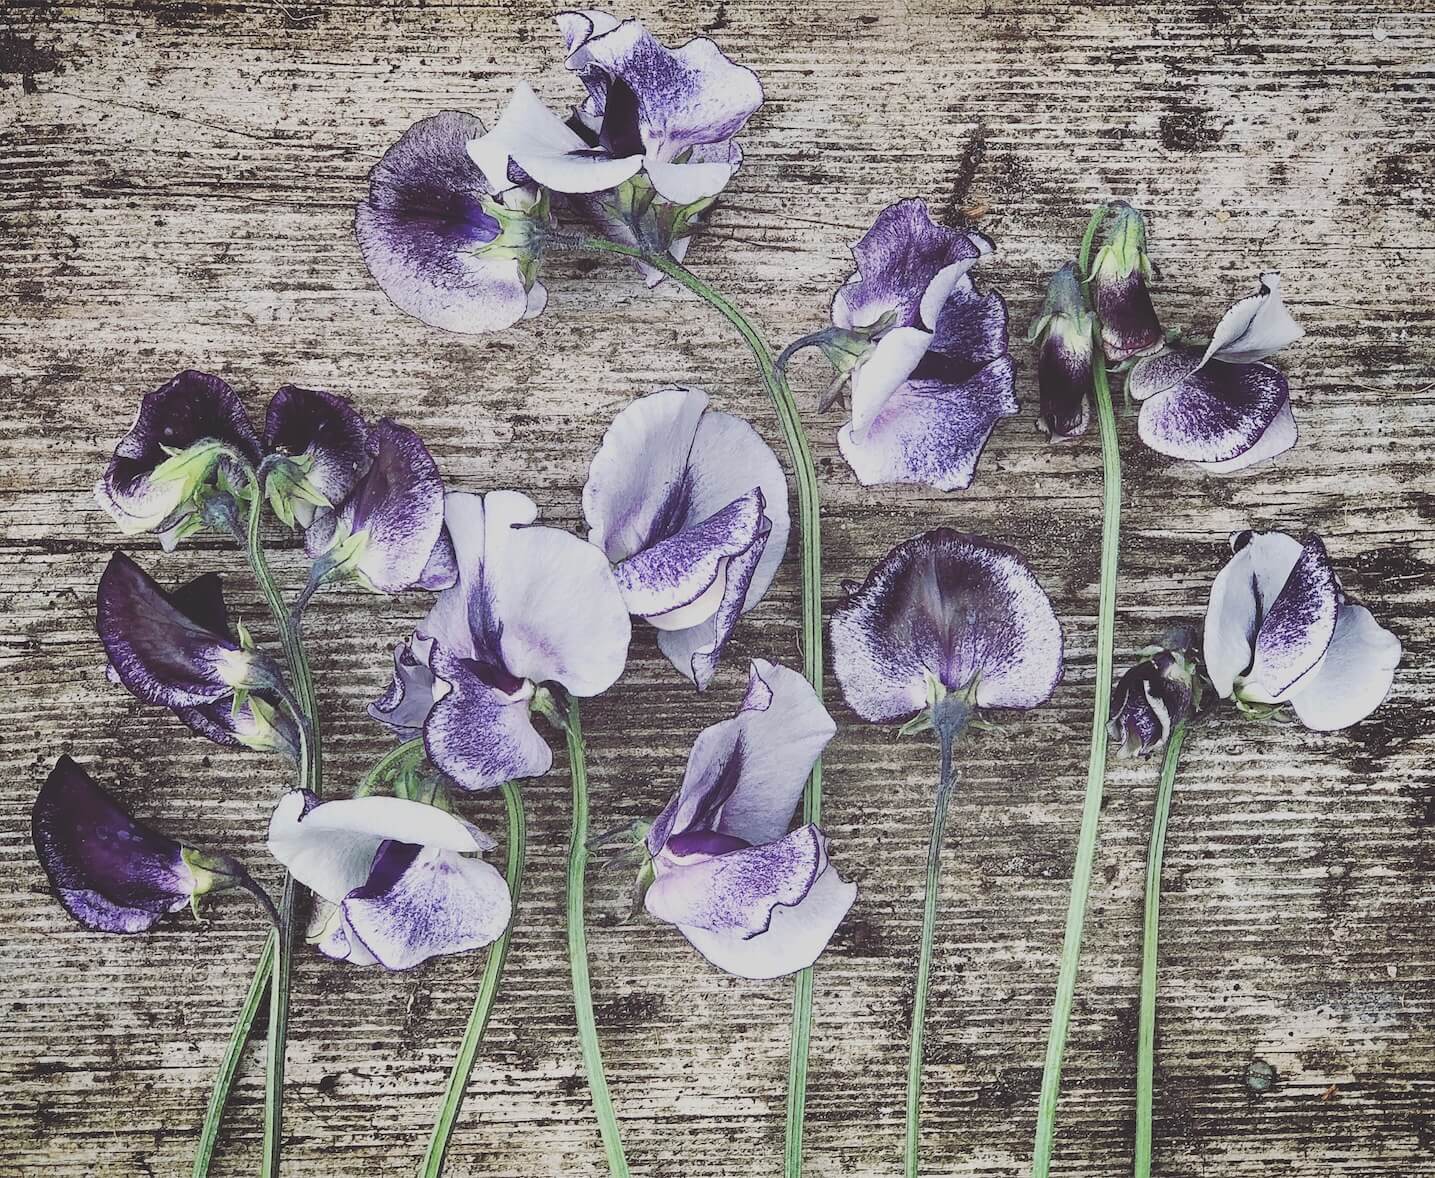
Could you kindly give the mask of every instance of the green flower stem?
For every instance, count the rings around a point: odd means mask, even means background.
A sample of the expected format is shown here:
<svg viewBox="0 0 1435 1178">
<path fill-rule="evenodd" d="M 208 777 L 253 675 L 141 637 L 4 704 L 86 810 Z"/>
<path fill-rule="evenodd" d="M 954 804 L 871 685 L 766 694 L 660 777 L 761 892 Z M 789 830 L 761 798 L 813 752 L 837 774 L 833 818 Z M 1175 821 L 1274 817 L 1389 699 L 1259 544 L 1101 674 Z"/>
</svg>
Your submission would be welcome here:
<svg viewBox="0 0 1435 1178">
<path fill-rule="evenodd" d="M 1155 1034 L 1161 873 L 1167 827 L 1176 773 L 1187 728 L 1187 721 L 1180 721 L 1172 728 L 1164 757 L 1155 805 L 1148 856 L 1144 912 L 1137 1054 L 1135 1159 L 1134 1178 L 1151 1178 Z"/>
<path fill-rule="evenodd" d="M 501 785 L 508 818 L 506 879 L 513 903 L 513 911 L 507 930 L 490 948 L 477 995 L 454 1063 L 420 1172 L 421 1178 L 439 1178 L 443 1171 L 446 1150 L 461 1107 L 465 1092 L 501 981 L 509 949 L 512 931 L 517 915 L 526 845 L 526 826 L 522 798 L 518 787 L 511 782 Z"/>
<path fill-rule="evenodd" d="M 939 893 L 940 858 L 949 802 L 955 785 L 952 767 L 952 747 L 955 733 L 949 729 L 940 730 L 940 771 L 928 851 L 921 943 L 912 1014 L 906 1109 L 905 1178 L 917 1178 L 920 1146 L 920 1101 L 922 1082 L 924 1026 Z"/>
<path fill-rule="evenodd" d="M 276 929 L 267 937 L 249 989 L 236 1021 L 216 1079 L 196 1150 L 192 1170 L 192 1178 L 206 1178 L 214 1154 L 223 1113 L 241 1058 L 267 987 L 274 960 L 278 934 Z"/>
<path fill-rule="evenodd" d="M 1121 468 L 1116 425 L 1102 347 L 1099 319 L 1093 322 L 1093 360 L 1094 394 L 1101 447 L 1104 486 L 1094 699 L 1087 782 L 1052 1018 L 1047 1043 L 1035 1136 L 1032 1178 L 1049 1178 L 1063 1058 L 1074 999 L 1086 909 L 1094 863 L 1106 765 L 1107 733 L 1113 663 L 1115 608 L 1119 554 L 1121 501 Z M 1086 275 L 1095 234 L 1107 211 L 1104 206 L 1094 213 L 1084 236 L 1080 260 L 1081 274 Z"/>
<path fill-rule="evenodd" d="M 612 1178 L 629 1178 L 629 1172 L 605 1075 L 592 1003 L 584 913 L 586 867 L 588 858 L 588 805 L 586 763 L 577 699 L 570 699 L 566 725 L 566 732 L 572 787 L 572 821 L 567 874 L 567 919 L 569 952 L 576 1020 L 588 1083 Z"/>
<path fill-rule="evenodd" d="M 791 389 L 761 335 L 730 301 L 672 258 L 597 238 L 554 238 L 554 244 L 586 251 L 613 254 L 643 261 L 708 303 L 734 327 L 750 349 L 776 413 L 791 459 L 797 491 L 801 557 L 802 637 L 804 673 L 820 700 L 823 693 L 823 658 L 820 506 L 815 466 Z M 800 1178 L 813 993 L 813 972 L 810 967 L 797 974 L 792 1021 L 785 1148 L 785 1178 Z M 820 759 L 814 761 L 803 799 L 803 823 L 822 822 L 822 768 Z"/>
</svg>

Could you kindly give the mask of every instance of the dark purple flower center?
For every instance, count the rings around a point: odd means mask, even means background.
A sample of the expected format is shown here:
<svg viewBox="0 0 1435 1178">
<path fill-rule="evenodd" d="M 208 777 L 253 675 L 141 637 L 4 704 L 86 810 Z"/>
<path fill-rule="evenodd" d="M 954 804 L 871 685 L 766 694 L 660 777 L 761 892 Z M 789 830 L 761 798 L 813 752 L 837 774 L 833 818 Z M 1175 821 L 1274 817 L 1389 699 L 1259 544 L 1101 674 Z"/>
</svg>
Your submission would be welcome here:
<svg viewBox="0 0 1435 1178">
<path fill-rule="evenodd" d="M 508 671 L 505 667 L 498 663 L 473 659 L 461 659 L 462 665 L 484 684 L 509 696 L 517 694 L 523 686 L 524 680 Z"/>
<path fill-rule="evenodd" d="M 423 848 L 417 845 L 393 840 L 384 840 L 376 851 L 368 877 L 363 885 L 351 892 L 348 898 L 363 900 L 377 899 L 390 892 L 413 863 Z"/>
<path fill-rule="evenodd" d="M 734 835 L 715 831 L 699 830 L 690 830 L 671 837 L 667 840 L 666 847 L 675 856 L 686 856 L 696 854 L 719 855 L 750 847 L 752 844 Z"/>
</svg>

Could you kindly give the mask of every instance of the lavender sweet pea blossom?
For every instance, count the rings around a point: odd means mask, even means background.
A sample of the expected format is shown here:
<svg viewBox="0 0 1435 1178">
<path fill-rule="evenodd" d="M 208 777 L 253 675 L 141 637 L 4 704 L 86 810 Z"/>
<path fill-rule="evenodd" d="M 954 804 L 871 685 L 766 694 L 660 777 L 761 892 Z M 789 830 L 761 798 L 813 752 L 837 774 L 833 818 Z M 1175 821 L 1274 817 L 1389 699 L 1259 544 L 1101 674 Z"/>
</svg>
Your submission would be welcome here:
<svg viewBox="0 0 1435 1178">
<path fill-rule="evenodd" d="M 1206 348 L 1180 346 L 1140 360 L 1128 375 L 1127 391 L 1142 404 L 1137 428 L 1143 442 L 1158 453 L 1198 463 L 1209 472 L 1232 473 L 1290 450 L 1298 438 L 1285 375 L 1263 360 L 1304 335 L 1281 302 L 1279 273 L 1260 274 L 1258 292 L 1237 302 L 1224 314 Z"/>
<path fill-rule="evenodd" d="M 1166 744 L 1174 725 L 1195 715 L 1199 701 L 1199 681 L 1195 662 L 1183 651 L 1162 649 L 1135 664 L 1122 675 L 1112 694 L 1108 725 L 1110 739 L 1118 743 L 1118 755 L 1148 757 Z"/>
<path fill-rule="evenodd" d="M 833 664 L 847 702 L 863 718 L 881 723 L 909 718 L 950 695 L 970 708 L 1034 708 L 1050 697 L 1063 673 L 1063 634 L 1048 597 L 1025 560 L 1013 548 L 941 527 L 905 541 L 892 550 L 833 613 L 831 623 Z"/>
<path fill-rule="evenodd" d="M 817 959 L 855 899 L 856 885 L 842 880 L 828 858 L 826 835 L 813 824 L 787 830 L 812 765 L 834 733 L 835 726 L 805 678 L 784 667 L 756 659 L 751 665 L 747 694 L 736 716 L 701 731 L 692 748 L 682 786 L 651 827 L 646 842 L 655 878 L 644 895 L 648 913 L 677 927 L 711 964 L 738 976 L 757 979 L 775 978 L 805 968 Z"/>
<path fill-rule="evenodd" d="M 1116 202 L 1110 207 L 1115 219 L 1092 263 L 1090 280 L 1096 312 L 1101 322 L 1103 347 L 1108 361 L 1117 363 L 1160 347 L 1164 336 L 1146 284 L 1154 269 L 1145 249 L 1145 223 L 1141 214 L 1125 202 Z"/>
<path fill-rule="evenodd" d="M 228 856 L 192 850 L 136 821 L 69 756 L 61 756 L 42 787 L 32 810 L 32 838 L 41 864 L 61 903 L 77 921 L 96 932 L 135 933 L 150 930 L 165 916 L 193 904 L 200 895 L 235 886 L 251 891 L 267 907 L 270 903 L 240 863 Z"/>
<path fill-rule="evenodd" d="M 399 308 L 430 325 L 455 332 L 476 333 L 500 330 L 543 311 L 547 294 L 536 278 L 543 231 L 549 220 L 546 201 L 530 188 L 512 184 L 504 177 L 492 184 L 469 156 L 468 146 L 485 135 L 483 124 L 471 114 L 449 111 L 424 119 L 410 127 L 370 172 L 368 197 L 358 206 L 354 229 L 364 261 L 382 290 Z"/>
<path fill-rule="evenodd" d="M 322 391 L 285 385 L 274 394 L 266 412 L 263 445 L 267 457 L 265 491 L 276 514 L 284 523 L 309 527 L 317 509 L 330 508 L 347 499 L 370 464 L 368 426 L 348 398 Z"/>
<path fill-rule="evenodd" d="M 390 970 L 405 970 L 436 956 L 472 951 L 497 940 L 509 923 L 512 901 L 502 874 L 478 856 L 496 846 L 492 839 L 466 822 L 438 808 L 402 798 L 374 796 L 324 802 L 308 791 L 294 791 L 282 798 L 270 821 L 269 850 L 296 878 L 325 901 L 309 937 L 326 956 L 360 965 L 378 964 Z"/>
<path fill-rule="evenodd" d="M 1038 378 L 1040 406 L 1037 425 L 1054 442 L 1067 441 L 1083 435 L 1088 427 L 1094 390 L 1094 369 L 1093 316 L 1086 306 L 1074 264 L 1069 262 L 1049 279 L 1045 303 L 1029 334 L 1038 347 Z"/>
<path fill-rule="evenodd" d="M 106 470 L 95 489 L 96 499 L 125 535 L 157 532 L 166 549 L 172 549 L 180 539 L 204 526 L 200 513 L 204 498 L 214 492 L 218 473 L 234 474 L 234 456 L 251 465 L 259 462 L 260 446 L 238 397 L 226 382 L 212 375 L 188 369 L 143 397 L 134 425 L 117 444 Z"/>
<path fill-rule="evenodd" d="M 1312 730 L 1329 731 L 1345 728 L 1368 716 L 1387 697 L 1402 651 L 1398 638 L 1378 624 L 1368 610 L 1347 600 L 1321 539 L 1311 535 L 1303 543 L 1286 534 L 1243 532 L 1232 535 L 1233 556 L 1213 582 L 1205 623 L 1204 656 L 1208 674 L 1218 694 L 1249 710 L 1288 702 L 1304 725 Z"/>
<path fill-rule="evenodd" d="M 734 416 L 708 408 L 708 396 L 697 388 L 671 387 L 637 399 L 616 417 L 592 462 L 582 499 L 590 539 L 614 563 L 617 583 L 630 612 L 656 627 L 661 650 L 701 690 L 710 683 L 722 650 L 741 614 L 755 607 L 769 587 L 785 552 L 789 523 L 786 479 L 773 452 L 750 425 Z"/>
<path fill-rule="evenodd" d="M 838 434 L 839 447 L 861 484 L 921 483 L 943 491 L 965 490 L 973 479 L 977 462 L 996 421 L 1019 410 L 1014 393 L 1014 366 L 1007 350 L 1008 317 L 1005 302 L 999 292 L 978 293 L 967 271 L 994 247 L 985 236 L 934 225 L 922 200 L 904 200 L 883 210 L 868 233 L 851 248 L 858 270 L 835 295 L 832 314 L 834 327 L 802 339 L 784 352 L 784 360 L 800 347 L 817 345 L 838 371 L 829 398 L 851 383 L 852 420 Z"/>
<path fill-rule="evenodd" d="M 537 507 L 517 491 L 497 491 L 481 496 L 451 491 L 446 499 L 445 520 L 456 553 L 457 583 L 442 592 L 414 637 L 395 652 L 395 677 L 389 691 L 369 708 L 372 715 L 406 737 L 421 730 L 430 761 L 460 787 L 470 790 L 490 789 L 515 778 L 540 776 L 551 768 L 552 752 L 533 725 L 529 711 L 538 686 L 555 682 L 577 697 L 597 695 L 617 681 L 625 662 L 632 624 L 607 560 L 598 548 L 564 531 L 535 524 Z"/>
</svg>

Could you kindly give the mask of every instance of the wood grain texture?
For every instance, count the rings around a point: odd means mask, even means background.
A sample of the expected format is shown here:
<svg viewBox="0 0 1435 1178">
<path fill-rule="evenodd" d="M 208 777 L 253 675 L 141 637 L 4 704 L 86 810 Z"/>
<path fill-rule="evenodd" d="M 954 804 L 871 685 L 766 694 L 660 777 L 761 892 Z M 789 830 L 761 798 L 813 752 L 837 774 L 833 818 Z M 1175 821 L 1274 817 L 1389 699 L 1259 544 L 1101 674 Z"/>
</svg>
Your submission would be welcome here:
<svg viewBox="0 0 1435 1178">
<path fill-rule="evenodd" d="M 1338 736 L 1222 719 L 1193 732 L 1178 784 L 1167 853 L 1156 1136 L 1162 1178 L 1414 1178 L 1435 1173 L 1435 772 L 1431 772 L 1435 412 L 1432 198 L 1435 12 L 1420 4 L 947 2 L 778 4 L 728 0 L 641 11 L 669 41 L 706 29 L 764 78 L 769 101 L 744 138 L 748 161 L 691 263 L 783 342 L 820 324 L 854 238 L 891 199 L 922 194 L 947 218 L 978 205 L 1000 251 L 981 273 L 1007 295 L 1018 335 L 1097 199 L 1120 195 L 1149 210 L 1167 323 L 1207 327 L 1261 268 L 1278 268 L 1306 340 L 1286 354 L 1302 441 L 1278 463 L 1239 480 L 1212 480 L 1144 453 L 1122 417 L 1127 477 L 1117 661 L 1178 620 L 1198 618 L 1229 530 L 1250 525 L 1322 532 L 1351 590 L 1402 638 L 1407 653 L 1392 696 L 1373 718 Z M 224 374 L 256 409 L 283 382 L 329 387 L 421 430 L 453 486 L 529 490 L 550 522 L 576 529 L 586 464 L 606 423 L 630 397 L 674 380 L 699 384 L 778 441 L 748 357 L 710 312 L 677 289 L 649 292 L 621 265 L 573 260 L 550 267 L 548 313 L 499 337 L 445 336 L 395 312 L 366 275 L 349 230 L 367 169 L 412 119 L 449 107 L 491 118 L 517 75 L 558 104 L 572 99 L 547 9 L 527 3 L 335 3 L 217 0 L 5 5 L 0 14 L 0 765 L 0 1174 L 139 1176 L 186 1173 L 212 1075 L 262 935 L 245 904 L 218 904 L 205 930 L 182 918 L 143 940 L 86 934 L 50 898 L 28 840 L 28 807 L 55 756 L 70 751 L 149 819 L 262 862 L 262 829 L 284 768 L 210 746 L 106 682 L 92 623 L 95 582 L 116 537 L 88 491 L 141 394 L 188 365 Z M 1034 432 L 1034 365 L 1021 355 L 1022 416 L 1001 423 L 967 494 L 856 487 L 814 402 L 824 377 L 807 361 L 795 373 L 823 479 L 828 604 L 895 541 L 940 522 L 1016 542 L 1032 559 L 1068 630 L 1068 675 L 1052 703 L 965 745 L 943 883 L 924 1100 L 926 1173 L 994 1178 L 1025 1174 L 1081 799 L 1091 698 L 1100 486 L 1094 442 L 1052 449 Z M 625 920 L 628 877 L 618 868 L 594 871 L 589 908 L 598 1018 L 634 1173 L 663 1178 L 779 1173 L 790 986 L 737 982 L 709 970 L 671 928 Z M 899 1161 L 906 1028 L 935 747 L 856 720 L 834 692 L 826 811 L 837 859 L 862 892 L 817 975 L 808 1174 L 893 1174 Z M 304 955 L 296 974 L 286 1176 L 412 1173 L 482 965 L 475 955 L 396 976 L 344 968 Z M 566 994 L 560 890 L 568 788 L 560 769 L 530 786 L 530 880 L 510 966 L 451 1154 L 451 1174 L 541 1178 L 603 1172 Z M 1111 771 L 1057 1146 L 1065 1178 L 1116 1178 L 1131 1157 L 1140 896 L 1156 766 L 1120 763 Z M 796 662 L 796 551 L 764 605 L 743 623 L 715 688 L 695 698 L 641 633 L 622 687 L 587 709 L 595 829 L 654 814 L 676 783 L 693 733 L 731 711 L 750 654 Z M 310 625 L 334 791 L 356 779 L 383 743 L 362 707 L 386 680 L 387 648 L 421 616 L 425 601 L 333 593 L 317 601 Z M 263 1069 L 247 1059 L 216 1173 L 255 1172 Z M 226 569 L 237 610 L 264 636 L 262 605 L 231 550 L 205 539 L 160 564 L 164 579 Z M 1276 1091 L 1253 1097 L 1242 1076 L 1258 1056 L 1280 1069 Z M 496 797 L 468 807 L 477 822 L 502 829 Z M 303 571 L 292 551 L 276 560 L 291 587 Z"/>
</svg>

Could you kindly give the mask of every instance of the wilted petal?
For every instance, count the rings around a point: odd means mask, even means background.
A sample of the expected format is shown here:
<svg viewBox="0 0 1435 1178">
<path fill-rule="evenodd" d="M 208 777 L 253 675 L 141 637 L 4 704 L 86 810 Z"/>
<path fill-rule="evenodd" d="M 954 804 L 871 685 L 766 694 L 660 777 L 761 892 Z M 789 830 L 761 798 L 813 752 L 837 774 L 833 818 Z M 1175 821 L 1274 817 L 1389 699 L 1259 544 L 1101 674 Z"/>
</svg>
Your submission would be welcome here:
<svg viewBox="0 0 1435 1178">
<path fill-rule="evenodd" d="M 1280 293 L 1280 277 L 1278 272 L 1268 272 L 1260 274 L 1258 292 L 1241 300 L 1229 309 L 1215 328 L 1204 358 L 1221 360 L 1229 364 L 1249 364 L 1262 360 L 1302 337 L 1304 333 L 1285 308 Z"/>
<path fill-rule="evenodd" d="M 1048 699 L 1063 673 L 1062 632 L 1050 602 L 1029 566 L 1016 551 L 994 542 L 938 528 L 898 545 L 870 572 L 865 582 L 832 615 L 831 632 L 834 667 L 848 703 L 863 717 L 877 722 L 912 716 L 927 705 L 928 675 L 952 692 L 971 692 L 976 707 L 1033 708 Z"/>
<path fill-rule="evenodd" d="M 1142 441 L 1158 453 L 1195 462 L 1220 462 L 1239 457 L 1256 446 L 1287 404 L 1289 393 L 1286 376 L 1267 364 L 1232 365 L 1212 359 L 1176 386 L 1143 402 L 1137 427 Z"/>
<path fill-rule="evenodd" d="M 397 841 L 386 841 L 374 857 L 367 880 L 344 898 L 340 905 L 347 936 L 358 941 L 385 969 L 406 970 L 434 956 L 472 951 L 496 940 L 507 926 L 511 913 L 511 897 L 502 875 L 491 864 L 432 846 L 423 847 Z"/>
<path fill-rule="evenodd" d="M 1402 651 L 1400 642 L 1394 634 L 1380 626 L 1368 610 L 1358 605 L 1342 604 L 1332 639 L 1321 662 L 1289 691 L 1289 700 L 1305 727 L 1320 731 L 1332 731 L 1351 726 L 1372 713 L 1388 695 Z"/>
<path fill-rule="evenodd" d="M 1163 332 L 1146 285 L 1146 276 L 1152 267 L 1145 251 L 1145 227 L 1142 215 L 1125 202 L 1115 202 L 1111 207 L 1114 217 L 1101 248 L 1092 262 L 1090 282 L 1095 309 L 1100 321 L 1103 346 L 1107 359 L 1115 363 L 1158 347 L 1163 339 Z"/>
<path fill-rule="evenodd" d="M 369 462 L 367 426 L 348 398 L 323 391 L 285 385 L 274 394 L 267 409 L 263 442 L 266 453 L 290 456 L 304 463 L 303 481 L 305 490 L 335 506 L 350 494 Z M 301 498 L 293 503 L 301 524 L 308 524 L 316 505 Z"/>
<path fill-rule="evenodd" d="M 501 234 L 498 220 L 483 208 L 482 199 L 495 191 L 469 156 L 468 143 L 483 135 L 483 124 L 472 115 L 449 111 L 427 118 L 411 126 L 370 172 L 368 197 L 357 206 L 355 229 L 363 260 L 386 295 L 402 310 L 437 328 L 472 333 L 500 330 L 542 309 L 545 299 L 543 288 L 535 283 L 529 291 L 518 259 L 483 252 Z"/>
<path fill-rule="evenodd" d="M 394 649 L 395 670 L 390 686 L 382 696 L 367 707 L 370 716 L 391 728 L 401 740 L 413 739 L 421 734 L 422 727 L 432 707 L 442 690 L 430 667 L 430 660 L 434 644 L 433 639 L 416 634 L 408 641 L 397 644 Z"/>
<path fill-rule="evenodd" d="M 494 789 L 508 781 L 544 775 L 551 767 L 553 754 L 532 723 L 529 705 L 534 690 L 531 684 L 489 664 L 452 656 L 436 645 L 430 658 L 434 673 L 449 689 L 431 708 L 423 729 L 426 751 L 432 763 L 464 790 Z"/>
<path fill-rule="evenodd" d="M 60 901 L 76 920 L 92 930 L 128 934 L 148 930 L 167 914 L 186 907 L 197 884 L 184 859 L 181 845 L 134 820 L 69 757 L 62 755 L 45 781 L 32 810 L 32 835 L 37 855 Z"/>
<path fill-rule="evenodd" d="M 1119 680 L 1112 696 L 1108 729 L 1109 737 L 1118 743 L 1120 756 L 1149 756 L 1166 742 L 1174 725 L 1191 717 L 1193 713 L 1195 667 L 1182 653 L 1164 650 L 1130 668 Z"/>
<path fill-rule="evenodd" d="M 226 699 L 212 703 L 174 709 L 176 716 L 196 733 L 222 746 L 277 752 L 297 761 L 300 754 L 300 738 L 297 726 L 275 696 L 267 693 L 249 695 L 243 703 L 236 705 L 234 700 Z"/>
<path fill-rule="evenodd" d="M 1054 442 L 1069 440 L 1086 433 L 1094 396 L 1094 353 L 1092 316 L 1087 309 L 1074 263 L 1068 263 L 1049 278 L 1045 302 L 1029 338 L 1037 342 L 1040 403 L 1038 426 Z"/>
</svg>

